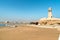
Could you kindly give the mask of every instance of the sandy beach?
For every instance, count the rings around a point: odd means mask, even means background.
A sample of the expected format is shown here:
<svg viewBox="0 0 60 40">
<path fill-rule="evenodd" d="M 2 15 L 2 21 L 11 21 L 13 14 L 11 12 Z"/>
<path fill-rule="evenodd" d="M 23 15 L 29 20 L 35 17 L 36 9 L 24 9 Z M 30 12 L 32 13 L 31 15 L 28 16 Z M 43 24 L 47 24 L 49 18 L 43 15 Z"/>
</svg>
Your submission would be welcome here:
<svg viewBox="0 0 60 40">
<path fill-rule="evenodd" d="M 56 29 L 46 28 L 33 27 L 25 26 L 18 26 L 20 27 L 12 28 L 8 27 L 0 28 L 0 40 L 58 40 L 58 35 L 59 37 L 58 32 Z"/>
</svg>

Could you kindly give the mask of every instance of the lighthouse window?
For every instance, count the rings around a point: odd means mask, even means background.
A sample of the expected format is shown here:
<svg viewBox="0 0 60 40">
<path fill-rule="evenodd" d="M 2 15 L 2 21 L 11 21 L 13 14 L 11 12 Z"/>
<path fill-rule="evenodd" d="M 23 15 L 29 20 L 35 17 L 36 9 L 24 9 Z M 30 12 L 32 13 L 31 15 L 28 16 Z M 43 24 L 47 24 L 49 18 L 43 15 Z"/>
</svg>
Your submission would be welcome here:
<svg viewBox="0 0 60 40">
<path fill-rule="evenodd" d="M 51 10 L 47 10 L 50 12 L 51 12 Z"/>
</svg>

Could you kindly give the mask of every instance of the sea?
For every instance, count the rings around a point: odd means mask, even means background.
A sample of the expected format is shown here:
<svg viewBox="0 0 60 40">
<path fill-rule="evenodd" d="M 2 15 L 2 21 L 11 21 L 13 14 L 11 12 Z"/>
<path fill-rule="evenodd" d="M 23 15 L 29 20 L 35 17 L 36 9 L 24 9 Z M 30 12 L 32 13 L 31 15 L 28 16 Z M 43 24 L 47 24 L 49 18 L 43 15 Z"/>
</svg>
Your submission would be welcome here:
<svg viewBox="0 0 60 40">
<path fill-rule="evenodd" d="M 6 24 L 0 24 L 0 28 L 2 26 L 6 26 Z"/>
</svg>

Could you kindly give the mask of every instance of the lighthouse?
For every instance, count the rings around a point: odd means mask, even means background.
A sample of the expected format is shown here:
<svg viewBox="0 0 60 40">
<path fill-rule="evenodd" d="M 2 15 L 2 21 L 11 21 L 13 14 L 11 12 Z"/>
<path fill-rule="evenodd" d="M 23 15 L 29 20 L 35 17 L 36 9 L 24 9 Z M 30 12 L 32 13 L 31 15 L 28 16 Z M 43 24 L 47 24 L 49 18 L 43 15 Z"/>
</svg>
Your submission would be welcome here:
<svg viewBox="0 0 60 40">
<path fill-rule="evenodd" d="M 51 19 L 52 17 L 52 8 L 49 8 L 48 11 L 48 18 Z"/>
</svg>

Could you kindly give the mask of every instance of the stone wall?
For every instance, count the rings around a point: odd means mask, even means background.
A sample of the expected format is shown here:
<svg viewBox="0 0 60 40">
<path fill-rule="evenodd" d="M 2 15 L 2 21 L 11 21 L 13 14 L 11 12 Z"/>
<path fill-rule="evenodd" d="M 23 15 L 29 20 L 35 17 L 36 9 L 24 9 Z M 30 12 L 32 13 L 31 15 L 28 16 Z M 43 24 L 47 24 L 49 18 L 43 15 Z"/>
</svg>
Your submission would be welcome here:
<svg viewBox="0 0 60 40">
<path fill-rule="evenodd" d="M 60 20 L 42 20 L 44 21 L 40 20 L 39 23 L 39 24 L 44 25 L 52 25 L 56 24 L 60 25 Z"/>
</svg>

